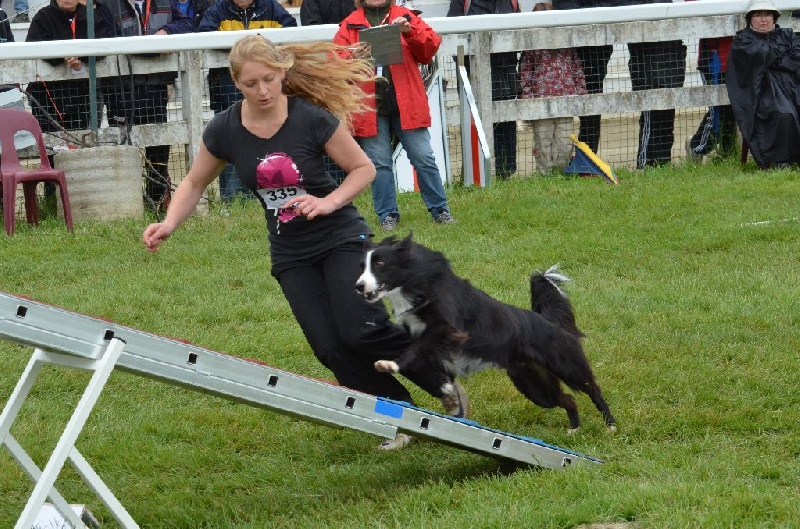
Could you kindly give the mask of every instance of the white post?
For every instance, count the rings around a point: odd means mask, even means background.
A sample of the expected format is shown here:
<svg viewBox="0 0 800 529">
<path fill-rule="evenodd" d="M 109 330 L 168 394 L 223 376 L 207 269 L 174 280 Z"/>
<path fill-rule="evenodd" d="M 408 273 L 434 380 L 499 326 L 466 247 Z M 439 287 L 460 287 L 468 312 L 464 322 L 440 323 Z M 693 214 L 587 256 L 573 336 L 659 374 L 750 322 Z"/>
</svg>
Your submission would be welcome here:
<svg viewBox="0 0 800 529">
<path fill-rule="evenodd" d="M 63 355 L 38 351 L 42 356 L 38 361 L 59 364 L 63 364 L 95 371 L 86 389 L 55 448 L 47 464 L 39 477 L 32 493 L 14 529 L 30 529 L 65 463 L 75 450 L 75 443 L 90 413 L 97 401 L 124 347 L 123 341 L 113 338 L 101 358 L 97 360 L 80 359 L 65 357 L 66 362 L 59 361 Z M 70 512 L 64 512 L 56 505 L 60 513 L 66 518 L 70 517 Z M 123 526 L 128 527 L 139 527 L 134 523 Z M 21 406 L 21 402 L 11 407 Z M 124 512 L 128 519 L 131 517 Z M 32 380 L 25 382 L 32 384 Z M 25 390 L 26 395 L 30 387 Z M 116 518 L 119 513 L 114 513 Z"/>
</svg>

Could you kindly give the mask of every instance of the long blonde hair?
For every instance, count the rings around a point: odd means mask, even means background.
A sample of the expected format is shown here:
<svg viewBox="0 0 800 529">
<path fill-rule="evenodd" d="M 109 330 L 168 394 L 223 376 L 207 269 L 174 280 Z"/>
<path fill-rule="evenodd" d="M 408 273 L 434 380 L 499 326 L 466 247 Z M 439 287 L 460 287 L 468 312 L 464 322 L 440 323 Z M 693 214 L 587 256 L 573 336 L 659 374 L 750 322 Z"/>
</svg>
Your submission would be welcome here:
<svg viewBox="0 0 800 529">
<path fill-rule="evenodd" d="M 229 54 L 230 72 L 233 79 L 237 81 L 244 63 L 249 61 L 256 62 L 286 73 L 283 83 L 283 93 L 290 96 L 299 96 L 327 109 L 350 128 L 353 114 L 370 110 L 367 104 L 368 96 L 361 87 L 361 83 L 376 80 L 375 72 L 369 60 L 352 58 L 353 49 L 328 42 L 315 42 L 277 46 L 261 35 L 251 35 L 242 38 L 235 43 Z"/>
</svg>

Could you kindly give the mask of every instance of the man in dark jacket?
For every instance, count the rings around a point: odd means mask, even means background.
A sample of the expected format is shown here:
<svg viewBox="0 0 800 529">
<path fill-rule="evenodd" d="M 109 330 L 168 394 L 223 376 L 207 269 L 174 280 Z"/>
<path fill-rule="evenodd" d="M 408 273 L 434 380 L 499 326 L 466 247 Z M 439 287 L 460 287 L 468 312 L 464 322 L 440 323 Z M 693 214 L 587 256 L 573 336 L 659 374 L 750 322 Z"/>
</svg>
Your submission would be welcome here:
<svg viewBox="0 0 800 529">
<path fill-rule="evenodd" d="M 628 43 L 630 58 L 629 67 L 633 91 L 661 88 L 671 88 L 684 86 L 686 49 L 681 40 Z M 637 168 L 671 162 L 672 146 L 674 142 L 674 109 L 660 110 L 645 110 L 640 113 L 639 144 L 636 164 Z M 579 55 L 583 61 L 588 93 L 601 93 L 611 49 L 610 46 L 579 48 Z M 621 7 L 646 4 L 671 3 L 671 0 L 553 0 L 555 9 L 568 9 L 598 7 Z M 581 117 L 581 140 L 586 142 L 595 151 L 599 145 L 600 125 L 599 116 Z"/>
<path fill-rule="evenodd" d="M 338 24 L 356 9 L 354 0 L 303 0 L 300 9 L 301 26 L 329 24 Z"/>
<path fill-rule="evenodd" d="M 604 80 L 607 74 L 608 64 L 613 51 L 613 45 L 604 45 L 600 46 L 583 46 L 575 48 L 582 65 L 588 94 L 595 94 L 602 93 Z M 596 153 L 599 147 L 601 126 L 601 114 L 580 116 L 579 140 L 585 143 Z M 615 5 L 619 2 L 596 0 L 552 0 L 553 8 L 559 10 L 585 8 L 592 7 L 606 7 Z"/>
<path fill-rule="evenodd" d="M 0 6 L 0 44 L 7 42 L 14 42 L 14 37 L 10 27 L 10 22 L 5 11 Z M 0 85 L 0 93 L 8 91 L 13 89 L 13 86 L 9 85 Z M 2 210 L 2 187 L 0 184 L 0 210 Z"/>
<path fill-rule="evenodd" d="M 0 6 L 0 44 L 7 42 L 14 42 L 14 37 L 10 27 L 10 22 L 8 18 L 7 14 Z"/>
<path fill-rule="evenodd" d="M 685 79 L 686 57 L 687 50 L 681 39 L 669 41 L 628 43 L 630 57 L 629 66 L 632 87 L 634 91 L 653 89 L 682 87 Z M 643 110 L 640 115 L 639 124 L 639 145 L 636 163 L 637 168 L 662 165 L 671 162 L 671 155 L 674 142 L 674 131 L 675 109 L 665 109 L 663 110 Z"/>
<path fill-rule="evenodd" d="M 27 85 L 27 92 L 33 99 L 31 105 L 32 111 L 44 132 L 57 132 L 63 129 L 68 130 L 88 129 L 90 125 L 90 104 L 86 95 L 89 91 L 89 80 L 84 74 L 71 79 L 50 81 L 45 79 Z M 88 38 L 87 16 L 86 7 L 77 0 L 51 0 L 50 4 L 38 10 L 32 20 L 27 33 L 26 42 L 83 39 Z M 69 56 L 64 58 L 44 59 L 50 65 L 56 67 L 62 65 L 76 73 L 84 73 L 88 62 L 88 57 Z M 110 31 L 103 18 L 98 16 L 94 20 L 94 32 L 95 38 L 109 37 Z"/>
<path fill-rule="evenodd" d="M 518 56 L 517 52 L 492 53 L 490 58 L 492 86 L 491 95 L 493 101 L 500 101 L 516 99 L 520 91 L 520 85 L 517 69 Z M 516 121 L 494 123 L 493 127 L 494 139 L 495 173 L 497 177 L 503 179 L 507 178 L 516 172 L 516 156 L 517 144 Z M 447 16 L 467 16 L 487 14 L 497 14 L 520 13 L 520 8 L 517 0 L 451 0 Z M 469 63 L 464 65 L 469 69 Z"/>
<path fill-rule="evenodd" d="M 134 74 L 131 63 L 120 58 L 118 77 L 103 80 L 102 86 L 109 124 L 127 127 L 146 124 L 167 123 L 168 85 L 173 84 L 178 74 L 171 71 L 152 74 Z M 133 0 L 105 0 L 114 23 L 113 37 L 155 35 L 165 25 L 188 17 L 174 8 L 170 0 L 154 0 L 138 4 Z M 155 210 L 166 209 L 170 196 L 170 183 L 168 169 L 170 145 L 145 147 L 146 166 L 143 172 L 148 206 Z"/>
<path fill-rule="evenodd" d="M 171 3 L 173 12 L 180 12 L 185 18 L 176 19 L 162 26 L 155 34 L 182 34 L 196 32 L 208 7 L 214 3 L 213 0 L 171 0 Z"/>
</svg>

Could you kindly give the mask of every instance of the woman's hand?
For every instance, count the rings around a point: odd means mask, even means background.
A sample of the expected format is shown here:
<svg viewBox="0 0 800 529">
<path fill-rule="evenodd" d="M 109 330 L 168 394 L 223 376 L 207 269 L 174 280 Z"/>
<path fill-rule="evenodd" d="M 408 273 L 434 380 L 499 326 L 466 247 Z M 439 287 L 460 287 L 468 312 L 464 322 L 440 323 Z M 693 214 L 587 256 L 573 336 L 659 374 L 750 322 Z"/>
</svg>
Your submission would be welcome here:
<svg viewBox="0 0 800 529">
<path fill-rule="evenodd" d="M 175 228 L 163 222 L 159 223 L 153 223 L 146 227 L 143 233 L 142 240 L 148 251 L 155 252 L 159 249 L 161 243 L 167 239 L 171 235 Z"/>
<path fill-rule="evenodd" d="M 306 217 L 309 220 L 313 220 L 315 217 L 329 215 L 338 209 L 334 200 L 327 197 L 321 198 L 308 194 L 294 198 L 281 206 L 284 209 L 291 209 L 295 214 Z"/>
</svg>

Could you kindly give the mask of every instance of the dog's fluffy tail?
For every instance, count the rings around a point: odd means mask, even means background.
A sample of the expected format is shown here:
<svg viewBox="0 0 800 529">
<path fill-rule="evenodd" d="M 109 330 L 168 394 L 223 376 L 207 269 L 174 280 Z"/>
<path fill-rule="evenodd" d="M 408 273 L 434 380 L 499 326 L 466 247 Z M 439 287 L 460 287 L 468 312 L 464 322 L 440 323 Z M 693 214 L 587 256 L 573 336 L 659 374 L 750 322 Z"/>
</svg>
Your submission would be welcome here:
<svg viewBox="0 0 800 529">
<path fill-rule="evenodd" d="M 585 335 L 578 329 L 573 309 L 571 304 L 565 293 L 561 290 L 560 285 L 570 281 L 570 278 L 558 271 L 558 265 L 554 265 L 544 272 L 535 271 L 530 277 L 531 307 L 532 311 L 539 314 L 552 323 L 557 325 L 576 337 L 580 338 Z"/>
</svg>

